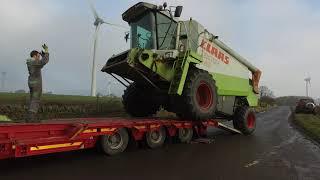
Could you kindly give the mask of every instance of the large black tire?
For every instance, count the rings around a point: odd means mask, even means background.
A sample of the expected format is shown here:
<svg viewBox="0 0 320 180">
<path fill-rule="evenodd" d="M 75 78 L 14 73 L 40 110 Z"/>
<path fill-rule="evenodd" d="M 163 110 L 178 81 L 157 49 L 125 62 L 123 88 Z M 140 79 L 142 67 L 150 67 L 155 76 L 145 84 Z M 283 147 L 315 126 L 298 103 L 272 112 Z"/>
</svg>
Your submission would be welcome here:
<svg viewBox="0 0 320 180">
<path fill-rule="evenodd" d="M 149 116 L 154 114 L 159 110 L 160 106 L 161 105 L 152 99 L 154 91 L 152 88 L 140 88 L 134 83 L 133 83 L 124 91 L 124 95 L 122 96 L 123 100 L 122 101 L 125 109 L 128 114 L 134 117 L 144 117 Z"/>
<path fill-rule="evenodd" d="M 245 135 L 249 135 L 253 133 L 255 131 L 256 125 L 256 118 L 255 111 L 252 109 L 246 106 L 242 107 L 237 107 L 237 108 L 234 114 L 233 124 L 234 128 L 235 128 L 240 131 Z"/>
<path fill-rule="evenodd" d="M 119 130 L 112 135 L 107 135 L 101 136 L 100 140 L 101 150 L 106 154 L 111 156 L 114 155 L 118 154 L 122 152 L 127 148 L 129 140 L 129 136 L 127 130 L 124 128 L 120 128 Z"/>
<path fill-rule="evenodd" d="M 217 105 L 217 92 L 214 79 L 208 72 L 200 69 L 193 68 L 189 71 L 188 76 L 186 80 L 182 96 L 178 97 L 178 101 L 177 102 L 175 112 L 180 118 L 192 120 L 196 120 L 200 121 L 209 119 L 213 117 L 215 113 Z"/>
</svg>

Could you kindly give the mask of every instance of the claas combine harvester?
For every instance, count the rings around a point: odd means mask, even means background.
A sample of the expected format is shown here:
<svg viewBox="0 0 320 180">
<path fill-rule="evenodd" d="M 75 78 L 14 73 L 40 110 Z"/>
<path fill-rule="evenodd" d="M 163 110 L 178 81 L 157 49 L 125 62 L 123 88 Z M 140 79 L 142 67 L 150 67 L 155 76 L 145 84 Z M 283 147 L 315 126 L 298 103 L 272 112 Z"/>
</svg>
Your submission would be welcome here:
<svg viewBox="0 0 320 180">
<path fill-rule="evenodd" d="M 255 128 L 255 114 L 251 107 L 258 106 L 258 87 L 261 71 L 219 40 L 217 36 L 207 31 L 203 26 L 193 19 L 186 21 L 179 20 L 182 10 L 182 6 L 175 7 L 174 11 L 165 4 L 161 6 L 140 2 L 127 10 L 122 16 L 124 21 L 128 22 L 131 28 L 130 38 L 131 42 L 131 49 L 120 54 L 112 56 L 107 62 L 102 71 L 110 74 L 127 87 L 123 96 L 123 103 L 126 111 L 133 117 L 144 117 L 152 115 L 162 107 L 171 112 L 175 112 L 179 118 L 200 121 L 215 118 L 233 120 L 234 127 L 245 134 L 251 134 Z"/>
</svg>

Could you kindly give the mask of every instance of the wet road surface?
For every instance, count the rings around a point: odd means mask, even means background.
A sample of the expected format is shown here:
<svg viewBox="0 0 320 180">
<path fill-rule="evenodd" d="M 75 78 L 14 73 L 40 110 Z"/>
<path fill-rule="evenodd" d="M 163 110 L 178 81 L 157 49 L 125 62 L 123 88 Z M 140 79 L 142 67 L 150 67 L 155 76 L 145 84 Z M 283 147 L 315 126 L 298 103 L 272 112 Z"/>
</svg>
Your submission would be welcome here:
<svg viewBox="0 0 320 180">
<path fill-rule="evenodd" d="M 209 131 L 211 137 L 215 139 L 214 144 L 168 144 L 161 149 L 153 150 L 132 147 L 126 152 L 118 156 L 112 157 L 105 156 L 97 153 L 93 150 L 89 150 L 26 158 L 21 159 L 0 161 L 0 180 L 11 179 L 84 179 L 164 179 L 168 180 L 189 179 L 199 180 L 212 179 L 243 179 L 247 180 L 252 179 L 259 180 L 266 179 L 270 180 L 285 179 L 320 179 L 320 148 L 303 136 L 296 129 L 290 125 L 288 118 L 291 112 L 288 107 L 279 107 L 258 115 L 258 124 L 255 134 L 251 136 L 231 135 L 230 133 L 213 129 Z"/>
</svg>

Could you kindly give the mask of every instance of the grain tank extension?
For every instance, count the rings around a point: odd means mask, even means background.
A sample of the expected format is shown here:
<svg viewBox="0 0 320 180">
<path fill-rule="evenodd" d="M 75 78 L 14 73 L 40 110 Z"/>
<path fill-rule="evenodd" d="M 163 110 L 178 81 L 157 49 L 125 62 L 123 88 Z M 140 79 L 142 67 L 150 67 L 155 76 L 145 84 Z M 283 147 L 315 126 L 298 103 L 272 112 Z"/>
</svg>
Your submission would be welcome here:
<svg viewBox="0 0 320 180">
<path fill-rule="evenodd" d="M 234 126 L 243 132 L 251 133 L 255 127 L 255 115 L 251 107 L 257 106 L 258 87 L 261 71 L 219 40 L 218 37 L 209 32 L 199 23 L 192 19 L 185 21 L 179 19 L 183 6 L 179 6 L 173 11 L 165 6 L 159 6 L 147 3 L 141 2 L 128 9 L 122 16 L 124 21 L 128 22 L 131 28 L 130 39 L 131 46 L 130 50 L 111 57 L 101 71 L 112 75 L 120 82 L 130 82 L 123 96 L 123 103 L 126 110 L 131 116 L 140 117 L 152 115 L 161 107 L 176 113 L 179 117 L 194 120 L 203 120 L 220 117 L 234 121 Z"/>
</svg>

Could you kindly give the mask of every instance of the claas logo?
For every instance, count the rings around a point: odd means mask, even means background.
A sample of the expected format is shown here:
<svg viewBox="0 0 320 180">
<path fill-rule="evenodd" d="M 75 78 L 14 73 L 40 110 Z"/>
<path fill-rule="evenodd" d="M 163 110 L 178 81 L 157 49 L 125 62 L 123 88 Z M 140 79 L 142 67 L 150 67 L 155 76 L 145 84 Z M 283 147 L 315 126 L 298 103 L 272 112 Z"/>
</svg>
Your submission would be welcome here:
<svg viewBox="0 0 320 180">
<path fill-rule="evenodd" d="M 230 57 L 220 50 L 212 45 L 212 44 L 208 42 L 203 39 L 200 46 L 202 49 L 206 51 L 217 59 L 221 61 L 226 64 L 229 64 L 230 61 Z"/>
</svg>

